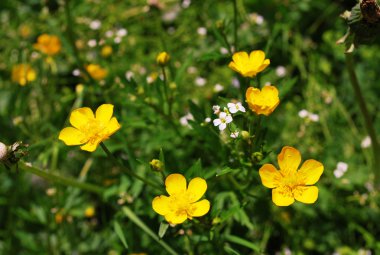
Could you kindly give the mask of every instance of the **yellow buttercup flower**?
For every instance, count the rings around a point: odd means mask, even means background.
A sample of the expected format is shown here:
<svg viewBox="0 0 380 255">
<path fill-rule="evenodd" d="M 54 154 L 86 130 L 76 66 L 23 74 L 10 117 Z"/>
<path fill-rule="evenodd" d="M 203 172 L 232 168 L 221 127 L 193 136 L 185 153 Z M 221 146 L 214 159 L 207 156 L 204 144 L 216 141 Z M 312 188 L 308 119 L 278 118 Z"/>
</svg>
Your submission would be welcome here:
<svg viewBox="0 0 380 255">
<path fill-rule="evenodd" d="M 170 59 L 170 55 L 166 52 L 161 52 L 156 58 L 157 65 L 158 63 L 160 66 L 164 66 L 168 63 Z"/>
<path fill-rule="evenodd" d="M 107 57 L 111 55 L 113 51 L 113 48 L 111 46 L 107 45 L 106 45 L 102 47 L 101 52 L 101 56 L 106 58 Z"/>
<path fill-rule="evenodd" d="M 292 204 L 296 200 L 308 204 L 314 203 L 318 197 L 318 188 L 315 186 L 309 186 L 315 184 L 319 179 L 325 167 L 319 162 L 313 159 L 306 160 L 298 171 L 298 168 L 301 162 L 301 156 L 299 151 L 293 147 L 285 146 L 278 156 L 278 162 L 280 170 L 278 170 L 271 164 L 264 164 L 259 171 L 262 183 L 264 186 L 272 189 L 272 201 L 278 206 L 287 206 Z"/>
<path fill-rule="evenodd" d="M 62 130 L 59 135 L 59 139 L 63 141 L 67 145 L 82 145 L 80 148 L 83 150 L 91 152 L 95 151 L 99 143 L 107 139 L 121 127 L 116 118 L 112 117 L 113 111 L 114 106 L 110 104 L 103 104 L 97 108 L 95 115 L 91 109 L 87 107 L 80 108 L 73 111 L 70 116 L 70 122 L 73 127 L 67 127 Z"/>
<path fill-rule="evenodd" d="M 86 66 L 86 69 L 87 71 L 93 79 L 97 80 L 101 80 L 105 78 L 107 75 L 107 70 L 102 68 L 102 67 L 96 64 L 90 64 Z"/>
<path fill-rule="evenodd" d="M 233 70 L 241 74 L 242 76 L 247 77 L 252 77 L 256 76 L 259 72 L 263 71 L 270 63 L 270 59 L 265 59 L 265 53 L 260 50 L 256 50 L 251 52 L 249 56 L 247 52 L 238 52 L 234 53 L 232 57 L 233 61 L 229 62 L 229 67 Z"/>
<path fill-rule="evenodd" d="M 279 104 L 280 102 L 277 88 L 273 86 L 264 86 L 261 91 L 258 89 L 253 87 L 249 87 L 246 92 L 246 101 L 248 104 L 250 109 L 254 112 L 259 115 L 262 114 L 267 116 L 271 114 Z"/>
<path fill-rule="evenodd" d="M 36 73 L 35 71 L 30 65 L 26 64 L 17 64 L 19 65 L 15 65 L 12 69 L 12 81 L 17 83 L 21 85 L 21 86 L 25 86 L 28 83 L 35 80 L 36 78 Z"/>
<path fill-rule="evenodd" d="M 203 196 L 207 189 L 207 184 L 205 180 L 198 177 L 191 180 L 188 186 L 184 176 L 180 174 L 171 174 L 166 178 L 165 183 L 166 189 L 169 195 L 168 196 L 163 195 L 155 197 L 152 203 L 153 210 L 159 214 L 164 216 L 167 221 L 172 224 L 178 224 L 182 223 L 186 220 L 195 217 L 200 217 L 206 214 L 210 208 L 210 202 L 205 199 L 197 201 Z"/>
<path fill-rule="evenodd" d="M 61 44 L 60 40 L 57 36 L 53 35 L 43 34 L 37 38 L 37 43 L 34 44 L 34 48 L 47 55 L 51 56 L 55 55 L 60 52 L 61 48 Z"/>
<path fill-rule="evenodd" d="M 90 218 L 94 216 L 95 214 L 95 208 L 93 206 L 89 206 L 85 209 L 84 213 L 85 217 Z"/>
</svg>

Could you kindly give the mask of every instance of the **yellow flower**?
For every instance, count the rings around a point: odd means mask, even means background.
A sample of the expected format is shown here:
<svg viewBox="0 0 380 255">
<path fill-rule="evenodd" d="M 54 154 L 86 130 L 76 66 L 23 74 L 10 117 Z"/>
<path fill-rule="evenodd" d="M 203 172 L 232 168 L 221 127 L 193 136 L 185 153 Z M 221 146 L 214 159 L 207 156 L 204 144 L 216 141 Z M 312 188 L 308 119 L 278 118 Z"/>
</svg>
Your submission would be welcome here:
<svg viewBox="0 0 380 255">
<path fill-rule="evenodd" d="M 34 81 L 36 78 L 36 73 L 35 71 L 30 65 L 26 64 L 18 64 L 12 68 L 12 81 L 15 82 L 16 82 L 22 86 L 24 86 L 29 82 Z"/>
<path fill-rule="evenodd" d="M 113 113 L 113 105 L 109 104 L 103 104 L 97 108 L 95 115 L 91 109 L 87 107 L 80 108 L 73 111 L 70 116 L 70 122 L 73 127 L 67 127 L 62 130 L 59 135 L 59 139 L 63 141 L 67 145 L 82 145 L 80 148 L 83 150 L 91 152 L 95 151 L 99 143 L 107 139 L 121 127 L 116 118 L 112 117 Z"/>
<path fill-rule="evenodd" d="M 250 109 L 254 112 L 259 115 L 262 114 L 267 116 L 271 114 L 279 104 L 280 102 L 277 88 L 273 86 L 264 86 L 261 91 L 257 88 L 249 87 L 246 92 L 246 101 L 248 104 Z"/>
<path fill-rule="evenodd" d="M 170 55 L 166 52 L 161 52 L 156 58 L 157 65 L 158 63 L 160 66 L 164 66 L 168 63 L 170 59 Z"/>
<path fill-rule="evenodd" d="M 38 43 L 34 44 L 34 48 L 47 55 L 52 56 L 60 52 L 61 48 L 61 44 L 60 40 L 57 36 L 53 35 L 43 34 L 37 38 L 37 42 Z"/>
<path fill-rule="evenodd" d="M 96 64 L 90 64 L 86 66 L 86 69 L 87 71 L 93 79 L 97 80 L 101 80 L 105 78 L 107 75 L 107 70 L 104 69 L 100 66 Z"/>
<path fill-rule="evenodd" d="M 259 72 L 263 71 L 270 63 L 270 59 L 265 59 L 265 53 L 260 50 L 256 50 L 251 52 L 249 56 L 247 52 L 238 52 L 234 53 L 232 57 L 233 61 L 229 62 L 229 67 L 233 70 L 241 74 L 242 76 L 247 77 L 252 77 L 256 76 Z"/>
<path fill-rule="evenodd" d="M 264 164 L 259 171 L 262 183 L 265 187 L 272 188 L 272 201 L 278 206 L 287 206 L 292 204 L 296 200 L 308 204 L 314 203 L 318 197 L 318 188 L 315 186 L 308 186 L 315 184 L 319 179 L 324 169 L 322 163 L 312 159 L 306 160 L 298 171 L 298 168 L 301 162 L 301 156 L 299 151 L 293 147 L 285 146 L 278 156 L 278 162 L 280 170 L 278 170 L 271 164 Z"/>
<path fill-rule="evenodd" d="M 108 45 L 106 45 L 102 47 L 101 52 L 101 56 L 105 57 L 105 58 L 111 55 L 113 51 L 112 47 Z"/>
<path fill-rule="evenodd" d="M 90 218 L 94 216 L 95 214 L 95 208 L 93 206 L 89 206 L 85 209 L 84 213 L 85 217 Z"/>
<path fill-rule="evenodd" d="M 171 174 L 166 178 L 165 183 L 166 189 L 169 195 L 168 197 L 163 195 L 155 197 L 152 203 L 153 210 L 159 214 L 164 216 L 167 221 L 172 224 L 179 224 L 184 222 L 184 221 L 193 217 L 199 217 L 204 215 L 210 210 L 210 203 L 208 200 L 204 199 L 198 202 L 197 201 L 203 196 L 207 189 L 207 184 L 205 180 L 198 177 L 191 180 L 188 186 L 184 176 L 180 174 Z"/>
</svg>

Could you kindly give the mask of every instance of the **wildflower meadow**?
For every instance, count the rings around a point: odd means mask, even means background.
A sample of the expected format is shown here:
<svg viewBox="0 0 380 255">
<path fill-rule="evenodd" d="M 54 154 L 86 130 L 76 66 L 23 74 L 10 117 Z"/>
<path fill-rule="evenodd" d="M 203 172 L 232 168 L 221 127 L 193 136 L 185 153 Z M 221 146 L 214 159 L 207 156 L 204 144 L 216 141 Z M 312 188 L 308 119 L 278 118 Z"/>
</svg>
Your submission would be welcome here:
<svg viewBox="0 0 380 255">
<path fill-rule="evenodd" d="M 100 0 L 34 0 L 22 1 L 2 0 L 0 7 L 0 254 L 9 255 L 47 254 L 152 255 L 212 255 L 289 254 L 368 255 L 380 254 L 380 119 L 379 113 L 380 84 L 380 2 L 376 0 L 270 0 L 266 1 L 252 0 L 140 0 L 122 1 Z"/>
</svg>

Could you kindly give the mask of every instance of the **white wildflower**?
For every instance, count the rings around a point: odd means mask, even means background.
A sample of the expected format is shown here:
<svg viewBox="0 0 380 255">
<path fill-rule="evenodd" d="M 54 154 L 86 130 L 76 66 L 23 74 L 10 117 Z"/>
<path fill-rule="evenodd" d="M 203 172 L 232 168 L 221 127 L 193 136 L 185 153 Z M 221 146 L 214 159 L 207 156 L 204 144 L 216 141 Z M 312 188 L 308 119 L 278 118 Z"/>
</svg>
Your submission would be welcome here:
<svg viewBox="0 0 380 255">
<path fill-rule="evenodd" d="M 227 112 L 220 112 L 219 117 L 218 119 L 213 120 L 213 122 L 214 126 L 218 126 L 220 131 L 224 130 L 227 126 L 228 123 L 232 122 L 232 120 L 233 120 L 231 115 L 226 113 Z"/>
<path fill-rule="evenodd" d="M 236 103 L 237 104 L 233 103 L 229 103 L 227 104 L 228 110 L 231 113 L 237 113 L 238 111 L 245 112 L 247 111 L 245 109 L 240 102 Z"/>
</svg>

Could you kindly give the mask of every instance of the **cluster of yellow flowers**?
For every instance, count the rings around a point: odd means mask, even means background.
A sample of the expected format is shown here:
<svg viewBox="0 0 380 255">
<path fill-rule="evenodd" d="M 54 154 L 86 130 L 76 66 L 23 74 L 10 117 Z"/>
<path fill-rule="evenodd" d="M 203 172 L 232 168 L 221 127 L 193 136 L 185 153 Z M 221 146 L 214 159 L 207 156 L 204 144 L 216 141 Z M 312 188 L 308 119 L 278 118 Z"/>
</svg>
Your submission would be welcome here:
<svg viewBox="0 0 380 255">
<path fill-rule="evenodd" d="M 290 205 L 296 200 L 305 203 L 314 203 L 318 197 L 318 188 L 315 186 L 308 186 L 315 184 L 319 179 L 323 172 L 324 168 L 320 162 L 312 159 L 305 161 L 298 171 L 301 160 L 301 155 L 299 151 L 293 147 L 285 146 L 278 156 L 278 162 L 280 170 L 278 170 L 271 164 L 264 164 L 259 170 L 262 183 L 265 187 L 272 188 L 272 199 L 275 204 L 279 206 L 286 206 Z M 258 115 L 262 114 L 268 116 L 276 109 L 280 102 L 277 87 L 268 85 L 263 87 L 261 91 L 257 88 L 249 87 L 246 92 L 246 101 L 250 109 Z M 270 63 L 270 59 L 265 59 L 265 52 L 258 50 L 249 53 L 243 52 L 238 52 L 233 55 L 233 61 L 230 62 L 229 67 L 240 74 L 245 77 L 253 77 L 268 67 Z"/>
<path fill-rule="evenodd" d="M 314 203 L 318 197 L 318 188 L 312 185 L 318 181 L 323 171 L 323 165 L 314 159 L 306 160 L 298 171 L 301 160 L 301 153 L 293 147 L 285 146 L 278 156 L 279 171 L 271 164 L 265 164 L 258 170 L 263 185 L 272 189 L 272 201 L 279 206 L 288 206 L 296 200 L 305 203 Z M 202 217 L 210 211 L 210 202 L 206 199 L 201 200 L 207 189 L 207 182 L 202 178 L 196 177 L 187 184 L 186 178 L 181 174 L 175 173 L 166 177 L 165 184 L 169 196 L 161 195 L 154 198 L 152 202 L 152 207 L 154 211 L 165 217 L 166 221 L 172 224 L 179 224 L 194 217 Z M 122 127 L 113 115 L 113 104 L 103 104 L 97 108 L 95 115 L 90 108 L 85 107 L 74 110 L 70 116 L 70 122 L 73 127 L 66 127 L 60 132 L 59 137 L 66 145 L 81 145 L 80 149 L 92 152 L 96 150 L 97 146 Z M 246 92 L 246 101 L 250 109 L 257 114 L 270 115 L 279 104 L 278 91 L 275 86 L 266 86 L 261 90 L 250 86 Z M 244 52 L 235 53 L 229 67 L 246 77 L 253 77 L 263 70 L 270 64 L 270 60 L 265 58 L 265 53 L 261 51 L 252 51 L 249 56 Z M 162 52 L 156 57 L 157 64 L 163 67 L 168 63 L 170 57 L 166 52 Z M 91 68 L 98 68 L 93 66 Z"/>
<path fill-rule="evenodd" d="M 46 34 L 42 34 L 37 38 L 37 42 L 32 47 L 37 50 L 46 56 L 47 56 L 46 61 L 51 62 L 53 56 L 57 55 L 61 50 L 61 42 L 58 36 Z M 11 80 L 19 85 L 24 86 L 33 81 L 37 79 L 37 72 L 28 64 L 20 64 L 13 66 L 12 71 Z M 107 75 L 107 70 L 96 64 L 91 64 L 84 66 L 89 75 L 95 80 L 103 80 Z M 112 47 L 108 46 L 102 47 L 101 56 L 108 57 L 112 52 Z"/>
</svg>

